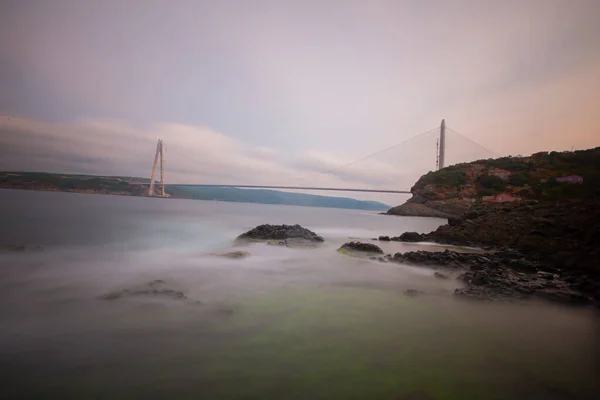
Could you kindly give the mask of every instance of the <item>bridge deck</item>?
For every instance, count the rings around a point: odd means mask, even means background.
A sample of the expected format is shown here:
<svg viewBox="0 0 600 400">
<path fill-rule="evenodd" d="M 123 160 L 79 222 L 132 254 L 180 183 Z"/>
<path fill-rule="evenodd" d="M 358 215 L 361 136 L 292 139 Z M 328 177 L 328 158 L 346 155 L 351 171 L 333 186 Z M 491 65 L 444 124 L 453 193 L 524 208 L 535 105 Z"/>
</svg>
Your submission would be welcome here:
<svg viewBox="0 0 600 400">
<path fill-rule="evenodd" d="M 215 184 L 167 184 L 164 186 L 184 186 L 207 187 L 216 187 L 239 188 L 262 189 L 276 189 L 299 190 L 329 191 L 363 192 L 378 193 L 409 194 L 412 192 L 408 191 L 392 190 L 374 189 L 346 188 L 338 188 L 293 186 L 258 185 L 237 185 Z"/>
</svg>

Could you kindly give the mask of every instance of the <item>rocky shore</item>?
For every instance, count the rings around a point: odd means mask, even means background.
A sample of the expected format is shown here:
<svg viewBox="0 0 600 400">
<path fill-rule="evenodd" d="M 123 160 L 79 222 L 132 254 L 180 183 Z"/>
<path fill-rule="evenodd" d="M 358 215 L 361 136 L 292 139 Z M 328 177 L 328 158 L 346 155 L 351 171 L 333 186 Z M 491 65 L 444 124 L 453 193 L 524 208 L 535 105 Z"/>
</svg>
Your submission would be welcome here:
<svg viewBox="0 0 600 400">
<path fill-rule="evenodd" d="M 452 268 L 463 267 L 467 270 L 460 278 L 467 286 L 455 293 L 466 297 L 488 299 L 508 298 L 522 299 L 535 297 L 569 303 L 600 303 L 600 204 L 596 202 L 568 201 L 561 202 L 529 202 L 475 207 L 460 217 L 450 218 L 447 224 L 428 234 L 407 232 L 397 237 L 379 239 L 407 242 L 433 242 L 444 244 L 479 247 L 491 250 L 491 254 L 485 256 L 469 254 L 419 252 L 414 254 L 394 255 L 393 260 L 419 265 L 441 265 Z"/>
<path fill-rule="evenodd" d="M 572 305 L 600 305 L 600 206 L 596 203 L 569 202 L 563 203 L 528 203 L 479 207 L 460 217 L 450 218 L 447 224 L 428 234 L 406 232 L 396 237 L 379 236 L 379 241 L 426 242 L 483 248 L 487 250 L 486 254 L 448 251 L 438 252 L 420 251 L 385 255 L 382 249 L 373 243 L 351 242 L 345 244 L 337 251 L 343 254 L 368 258 L 375 261 L 396 263 L 435 269 L 434 277 L 438 279 L 450 279 L 444 271 L 451 270 L 458 281 L 455 295 L 459 297 L 487 301 L 528 301 L 543 300 Z M 276 241 L 301 240 L 307 243 L 323 242 L 323 238 L 315 233 L 298 225 L 261 225 L 239 236 L 238 239 Z"/>
</svg>

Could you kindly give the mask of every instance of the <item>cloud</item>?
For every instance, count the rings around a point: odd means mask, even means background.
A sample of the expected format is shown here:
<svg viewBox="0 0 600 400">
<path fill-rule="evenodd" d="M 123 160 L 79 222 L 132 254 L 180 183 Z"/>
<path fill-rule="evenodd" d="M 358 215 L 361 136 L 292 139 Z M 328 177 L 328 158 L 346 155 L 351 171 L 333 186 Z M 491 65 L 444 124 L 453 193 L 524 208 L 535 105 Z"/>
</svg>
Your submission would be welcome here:
<svg viewBox="0 0 600 400">
<path fill-rule="evenodd" d="M 165 158 L 168 181 L 175 183 L 284 185 L 303 185 L 332 187 L 389 188 L 397 187 L 399 175 L 392 164 L 370 160 L 359 164 L 357 169 L 339 168 L 349 160 L 321 152 L 311 151 L 305 154 L 290 156 L 269 148 L 249 145 L 206 127 L 171 123 L 158 123 L 142 129 L 114 120 L 89 119 L 68 123 L 51 123 L 10 116 L 0 116 L 0 122 L 0 168 L 11 170 L 34 170 L 70 173 L 91 173 L 103 175 L 116 175 L 149 176 L 157 139 L 163 138 L 166 149 Z M 414 180 L 415 174 L 401 174 L 407 189 Z"/>
</svg>

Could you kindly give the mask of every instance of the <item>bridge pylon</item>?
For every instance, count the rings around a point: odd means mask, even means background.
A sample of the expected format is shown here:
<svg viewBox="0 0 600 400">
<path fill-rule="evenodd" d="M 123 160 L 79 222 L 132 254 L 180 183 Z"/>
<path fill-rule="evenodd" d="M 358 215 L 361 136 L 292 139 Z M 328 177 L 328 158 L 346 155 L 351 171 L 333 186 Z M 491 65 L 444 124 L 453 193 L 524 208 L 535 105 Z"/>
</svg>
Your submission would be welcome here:
<svg viewBox="0 0 600 400">
<path fill-rule="evenodd" d="M 148 196 L 156 196 L 156 190 L 155 185 L 156 173 L 158 162 L 160 157 L 160 174 L 161 172 L 160 181 L 161 186 L 160 197 L 166 197 L 165 190 L 165 178 L 164 149 L 164 145 L 162 139 L 158 139 L 158 141 L 152 170 L 151 179 Z"/>
</svg>

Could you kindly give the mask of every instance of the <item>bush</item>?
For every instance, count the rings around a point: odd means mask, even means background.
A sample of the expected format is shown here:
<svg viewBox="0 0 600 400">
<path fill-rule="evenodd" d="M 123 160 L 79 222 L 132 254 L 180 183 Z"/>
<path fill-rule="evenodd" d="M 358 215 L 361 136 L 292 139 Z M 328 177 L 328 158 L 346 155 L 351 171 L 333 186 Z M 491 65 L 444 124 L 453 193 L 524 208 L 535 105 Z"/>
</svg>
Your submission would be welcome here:
<svg viewBox="0 0 600 400">
<path fill-rule="evenodd" d="M 521 172 L 513 174 L 509 177 L 509 181 L 511 185 L 516 186 L 520 186 L 531 185 L 532 183 L 532 177 L 530 173 L 526 172 Z"/>
<path fill-rule="evenodd" d="M 493 175 L 482 175 L 478 177 L 477 181 L 483 189 L 487 189 L 498 192 L 498 191 L 502 191 L 506 188 L 506 183 L 503 179 Z"/>
<path fill-rule="evenodd" d="M 429 184 L 440 186 L 453 187 L 457 188 L 467 183 L 467 177 L 465 172 L 455 166 L 450 166 L 434 172 L 432 171 L 420 178 L 415 187 L 421 188 Z"/>
</svg>

